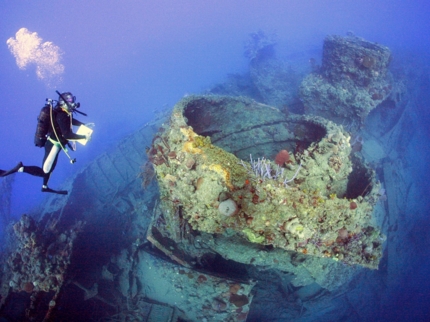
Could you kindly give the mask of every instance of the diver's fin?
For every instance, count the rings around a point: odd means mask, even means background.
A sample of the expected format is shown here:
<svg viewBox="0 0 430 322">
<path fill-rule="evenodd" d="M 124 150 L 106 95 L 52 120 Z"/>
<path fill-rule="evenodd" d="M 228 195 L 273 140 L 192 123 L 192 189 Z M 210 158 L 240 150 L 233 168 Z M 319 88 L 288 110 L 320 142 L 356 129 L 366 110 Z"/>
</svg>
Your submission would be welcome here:
<svg viewBox="0 0 430 322">
<path fill-rule="evenodd" d="M 63 195 L 67 195 L 68 193 L 68 191 L 64 190 L 55 190 L 48 187 L 42 187 L 41 191 L 44 192 L 54 193 Z"/>
<path fill-rule="evenodd" d="M 17 172 L 22 166 L 23 168 L 23 166 L 22 162 L 19 162 L 15 167 L 9 170 L 5 171 L 1 174 L 1 177 L 4 177 Z"/>
</svg>

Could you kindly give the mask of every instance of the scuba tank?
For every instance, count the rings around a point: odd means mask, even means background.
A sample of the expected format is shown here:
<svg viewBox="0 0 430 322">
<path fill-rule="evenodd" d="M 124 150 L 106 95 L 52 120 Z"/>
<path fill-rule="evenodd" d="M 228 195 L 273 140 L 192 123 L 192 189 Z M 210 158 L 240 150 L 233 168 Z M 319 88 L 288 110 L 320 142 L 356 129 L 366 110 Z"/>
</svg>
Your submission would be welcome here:
<svg viewBox="0 0 430 322">
<path fill-rule="evenodd" d="M 52 100 L 50 99 L 45 100 L 47 101 L 46 105 L 42 108 L 37 119 L 38 120 L 37 124 L 36 131 L 34 138 L 34 142 L 35 146 L 40 147 L 44 147 L 45 144 L 47 140 L 47 136 L 49 133 L 51 128 L 51 124 L 50 115 L 52 107 Z M 55 109 L 53 109 L 52 112 L 55 113 Z"/>
</svg>

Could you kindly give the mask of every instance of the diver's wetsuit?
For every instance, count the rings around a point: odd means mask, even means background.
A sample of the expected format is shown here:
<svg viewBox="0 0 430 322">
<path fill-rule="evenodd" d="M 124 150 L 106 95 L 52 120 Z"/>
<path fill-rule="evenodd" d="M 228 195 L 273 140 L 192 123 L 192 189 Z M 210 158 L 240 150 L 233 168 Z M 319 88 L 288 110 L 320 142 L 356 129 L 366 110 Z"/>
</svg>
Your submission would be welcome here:
<svg viewBox="0 0 430 322">
<path fill-rule="evenodd" d="M 83 124 L 85 124 L 77 120 L 73 119 L 72 114 L 68 113 L 59 107 L 56 106 L 54 116 L 54 128 L 49 135 L 47 142 L 45 144 L 45 155 L 43 161 L 42 169 L 44 174 L 43 185 L 47 186 L 51 174 L 55 168 L 59 153 L 62 148 L 66 149 L 66 146 L 69 140 L 73 140 L 86 139 L 85 135 L 79 135 L 72 132 L 72 125 L 78 126 Z M 27 172 L 26 167 L 24 167 L 24 171 Z"/>
<path fill-rule="evenodd" d="M 22 168 L 22 172 L 25 172 L 35 176 L 44 177 L 45 175 L 42 168 L 35 166 L 24 166 L 21 161 L 18 165 L 13 168 L 9 170 L 0 170 L 0 177 L 5 177 L 11 174 L 18 172 L 20 168 Z"/>
</svg>

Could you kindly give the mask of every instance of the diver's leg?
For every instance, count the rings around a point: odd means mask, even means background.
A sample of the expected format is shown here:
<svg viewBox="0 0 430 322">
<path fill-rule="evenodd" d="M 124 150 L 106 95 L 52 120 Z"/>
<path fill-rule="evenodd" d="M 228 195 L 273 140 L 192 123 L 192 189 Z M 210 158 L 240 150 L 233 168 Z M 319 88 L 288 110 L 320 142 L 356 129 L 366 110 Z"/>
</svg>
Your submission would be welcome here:
<svg viewBox="0 0 430 322">
<path fill-rule="evenodd" d="M 45 154 L 42 168 L 44 173 L 46 174 L 50 173 L 54 170 L 56 163 L 57 158 L 61 148 L 58 146 L 53 144 L 49 141 L 47 141 L 45 145 Z"/>
<path fill-rule="evenodd" d="M 48 192 L 67 195 L 67 191 L 59 190 L 61 191 L 50 189 L 48 186 L 48 182 L 51 175 L 55 168 L 57 163 L 58 157 L 61 147 L 53 144 L 48 140 L 45 145 L 45 155 L 42 168 L 44 173 L 43 177 L 43 181 L 42 192 Z"/>
<path fill-rule="evenodd" d="M 43 165 L 42 167 L 44 175 L 43 176 L 43 187 L 41 188 L 47 188 L 48 182 L 51 174 L 55 167 L 57 158 L 58 158 L 58 154 L 60 150 L 59 146 L 55 145 L 50 141 L 48 140 L 45 145 L 45 155 L 43 161 Z"/>
<path fill-rule="evenodd" d="M 19 162 L 15 167 L 11 169 L 6 171 L 2 170 L 0 170 L 1 171 L 0 174 L 1 177 L 4 177 L 14 173 L 18 172 L 21 167 L 23 167 L 23 166 L 22 162 Z"/>
<path fill-rule="evenodd" d="M 35 166 L 24 166 L 21 161 L 19 164 L 12 169 L 8 170 L 9 171 L 0 170 L 0 177 L 6 176 L 17 172 L 22 172 L 27 173 L 34 176 L 43 177 L 45 176 L 45 174 L 42 169 L 42 168 Z"/>
<path fill-rule="evenodd" d="M 50 168 L 50 166 L 47 172 L 46 170 L 44 169 L 48 167 L 48 164 L 51 164 L 49 160 L 48 160 L 52 149 L 54 145 L 48 140 L 45 144 L 45 153 L 42 164 L 43 177 L 43 181 L 42 192 L 44 187 L 47 187 L 47 184 L 49 180 L 50 174 L 49 172 Z"/>
<path fill-rule="evenodd" d="M 43 170 L 42 168 L 35 166 L 23 166 L 22 169 L 18 170 L 18 172 L 22 172 L 27 173 L 34 176 L 43 177 L 46 175 Z"/>
</svg>

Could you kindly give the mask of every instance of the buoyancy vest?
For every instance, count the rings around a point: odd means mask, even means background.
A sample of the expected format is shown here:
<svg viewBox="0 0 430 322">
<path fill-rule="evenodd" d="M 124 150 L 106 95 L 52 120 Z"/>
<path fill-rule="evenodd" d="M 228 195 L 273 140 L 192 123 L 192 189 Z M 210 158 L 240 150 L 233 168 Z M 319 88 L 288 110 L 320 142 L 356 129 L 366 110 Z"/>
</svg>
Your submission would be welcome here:
<svg viewBox="0 0 430 322">
<path fill-rule="evenodd" d="M 37 119 L 37 123 L 36 132 L 34 138 L 34 142 L 35 146 L 39 147 L 43 147 L 45 144 L 47 140 L 47 135 L 49 134 L 51 126 L 50 113 L 51 106 L 47 103 L 41 110 Z"/>
</svg>

